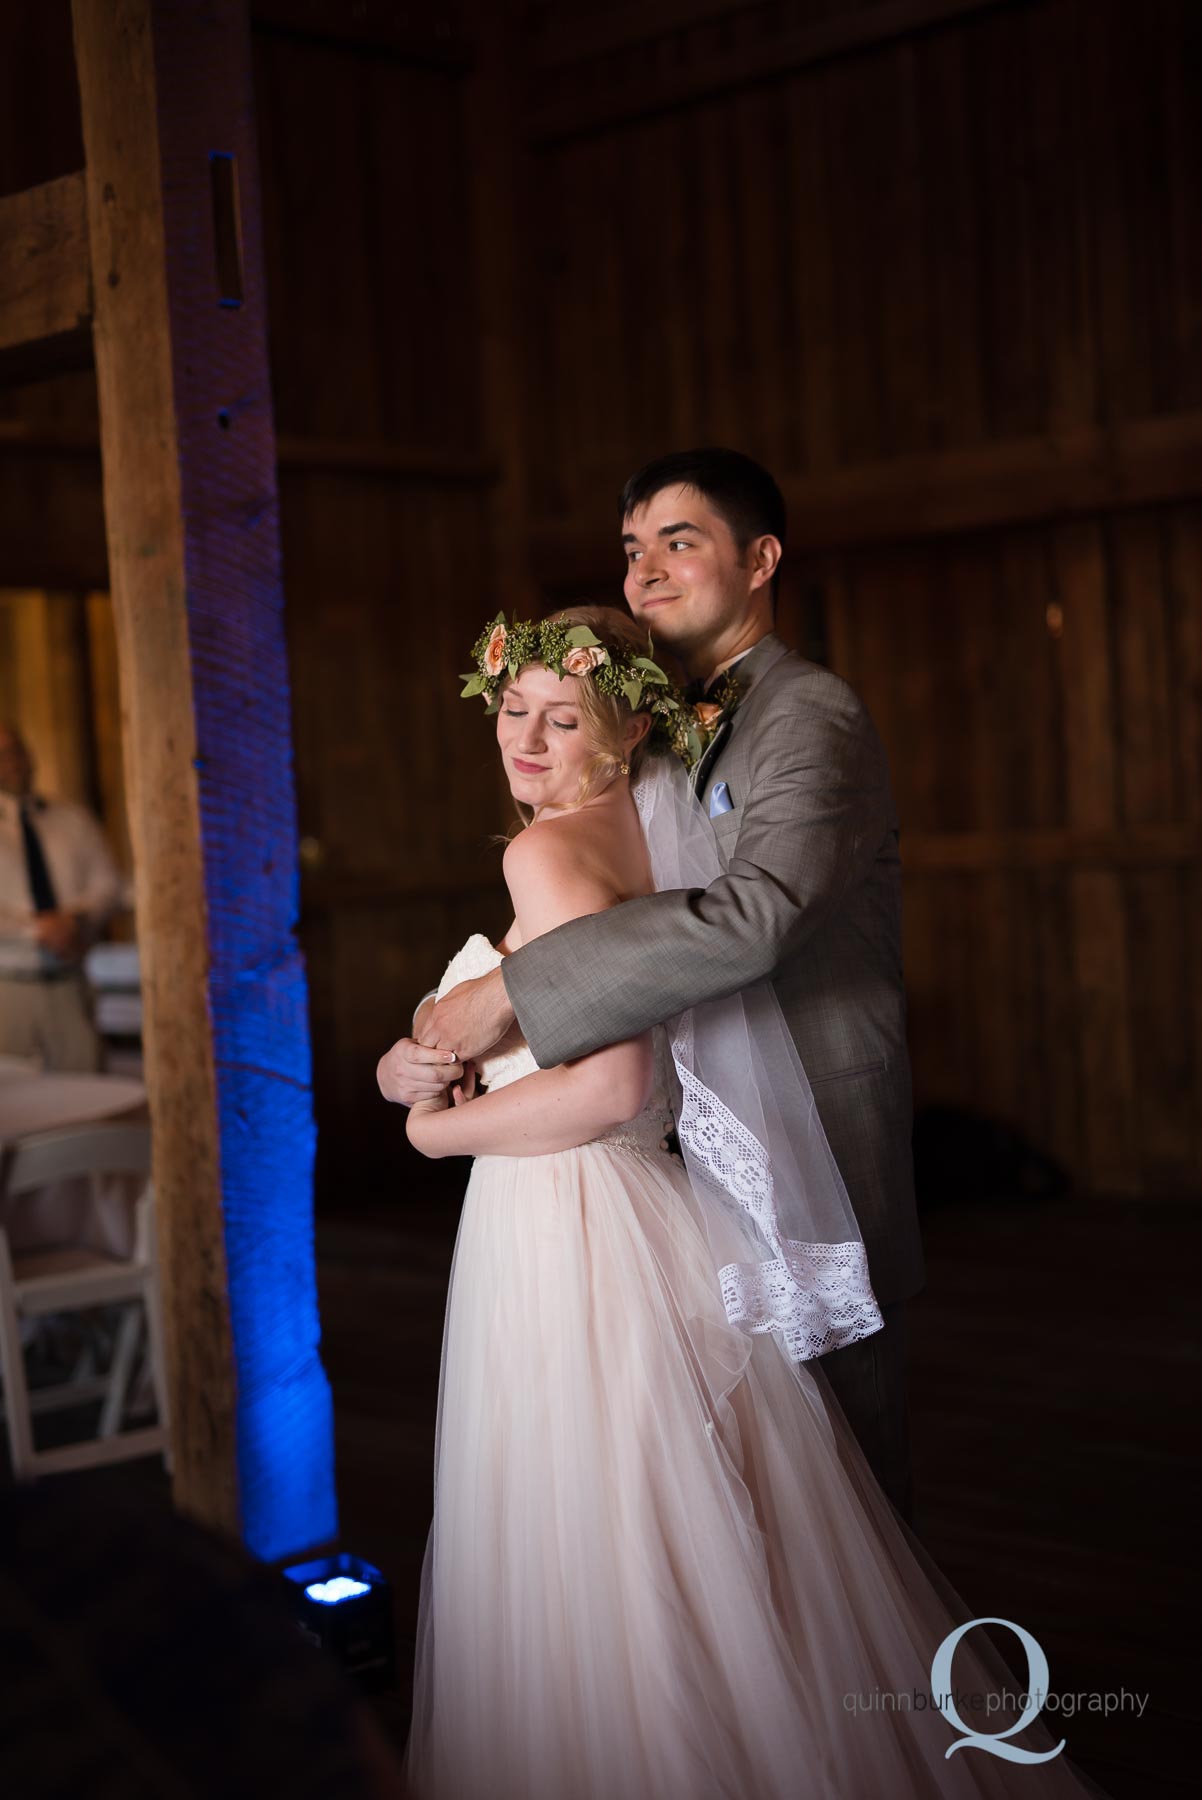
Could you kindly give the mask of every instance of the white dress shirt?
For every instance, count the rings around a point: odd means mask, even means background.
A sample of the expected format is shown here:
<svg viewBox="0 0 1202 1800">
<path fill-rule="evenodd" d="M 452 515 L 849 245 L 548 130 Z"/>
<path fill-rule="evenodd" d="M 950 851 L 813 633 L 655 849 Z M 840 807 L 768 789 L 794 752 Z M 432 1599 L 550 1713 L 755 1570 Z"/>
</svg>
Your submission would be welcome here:
<svg viewBox="0 0 1202 1800">
<path fill-rule="evenodd" d="M 0 975 L 32 976 L 70 966 L 36 941 L 34 912 L 20 811 L 24 804 L 39 838 L 59 909 L 84 917 L 86 939 L 98 935 L 110 914 L 126 901 L 126 887 L 99 823 L 85 807 L 71 803 L 48 801 L 34 795 L 23 800 L 12 794 L 0 791 Z"/>
</svg>

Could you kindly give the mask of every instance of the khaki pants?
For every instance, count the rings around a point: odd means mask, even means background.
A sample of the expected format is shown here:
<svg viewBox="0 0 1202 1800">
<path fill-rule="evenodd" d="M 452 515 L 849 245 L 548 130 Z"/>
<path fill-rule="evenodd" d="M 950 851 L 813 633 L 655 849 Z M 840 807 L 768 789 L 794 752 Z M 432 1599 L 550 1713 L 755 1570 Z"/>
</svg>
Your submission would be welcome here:
<svg viewBox="0 0 1202 1800">
<path fill-rule="evenodd" d="M 54 981 L 24 981 L 0 977 L 0 1054 L 38 1059 L 45 1070 L 59 1072 L 94 1072 L 100 1067 L 101 1045 L 92 1020 L 87 988 L 81 974 Z"/>
<path fill-rule="evenodd" d="M 912 1517 L 912 1485 L 906 1393 L 905 1302 L 882 1306 L 883 1328 L 866 1339 L 825 1355 L 818 1362 L 875 1477 L 904 1520 Z"/>
</svg>

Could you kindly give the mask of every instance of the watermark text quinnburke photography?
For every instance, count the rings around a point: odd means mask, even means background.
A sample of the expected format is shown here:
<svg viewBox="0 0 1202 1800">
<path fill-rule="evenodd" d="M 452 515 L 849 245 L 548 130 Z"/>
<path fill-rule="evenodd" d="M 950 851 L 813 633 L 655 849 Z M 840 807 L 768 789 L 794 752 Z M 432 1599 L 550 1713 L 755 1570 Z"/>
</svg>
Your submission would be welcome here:
<svg viewBox="0 0 1202 1800">
<path fill-rule="evenodd" d="M 1042 1713 L 1055 1714 L 1063 1721 L 1084 1712 L 1111 1714 L 1130 1710 L 1142 1718 L 1150 1696 L 1121 1688 L 1109 1691 L 1055 1691 L 1050 1688 L 1048 1661 L 1038 1641 L 1023 1626 L 996 1616 L 969 1620 L 948 1634 L 938 1646 L 931 1667 L 930 1689 L 914 1688 L 892 1692 L 875 1688 L 870 1692 L 844 1694 L 844 1710 L 853 1713 L 871 1713 L 939 1711 L 959 1735 L 944 1753 L 949 1758 L 959 1750 L 974 1749 L 1015 1764 L 1035 1764 L 1051 1761 L 1064 1749 L 1066 1738 L 1045 1751 L 1036 1751 L 1008 1741 L 1023 1733 Z M 1015 1634 L 1027 1654 L 1027 1686 L 1017 1690 L 958 1688 L 951 1669 L 956 1646 L 973 1628 L 989 1624 L 1003 1626 Z M 1006 1729 L 988 1729 L 990 1718 L 1015 1719 Z"/>
<path fill-rule="evenodd" d="M 874 1713 L 934 1710 L 981 1714 L 987 1717 L 1012 1712 L 1024 1713 L 1033 1705 L 1037 1711 L 1057 1712 L 1066 1719 L 1085 1712 L 1106 1714 L 1129 1712 L 1142 1718 L 1150 1696 L 1122 1688 L 1110 1691 L 1048 1692 L 1006 1691 L 984 1692 L 955 1688 L 943 1695 L 919 1688 L 893 1691 L 877 1689 L 843 1695 L 843 1707 L 849 1712 Z"/>
</svg>

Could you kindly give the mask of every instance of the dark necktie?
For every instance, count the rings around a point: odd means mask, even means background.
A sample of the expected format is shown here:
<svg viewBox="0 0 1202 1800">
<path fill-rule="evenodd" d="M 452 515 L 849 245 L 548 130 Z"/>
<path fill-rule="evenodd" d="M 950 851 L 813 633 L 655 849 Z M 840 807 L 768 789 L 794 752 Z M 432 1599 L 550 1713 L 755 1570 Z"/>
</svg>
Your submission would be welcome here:
<svg viewBox="0 0 1202 1800">
<path fill-rule="evenodd" d="M 26 809 L 21 808 L 21 819 L 29 883 L 35 912 L 40 914 L 58 911 L 58 906 L 54 886 L 46 861 L 41 840 L 33 821 Z"/>
<path fill-rule="evenodd" d="M 686 686 L 684 696 L 687 704 L 694 705 L 704 699 L 708 684 L 705 679 L 700 678 L 690 681 Z"/>
</svg>

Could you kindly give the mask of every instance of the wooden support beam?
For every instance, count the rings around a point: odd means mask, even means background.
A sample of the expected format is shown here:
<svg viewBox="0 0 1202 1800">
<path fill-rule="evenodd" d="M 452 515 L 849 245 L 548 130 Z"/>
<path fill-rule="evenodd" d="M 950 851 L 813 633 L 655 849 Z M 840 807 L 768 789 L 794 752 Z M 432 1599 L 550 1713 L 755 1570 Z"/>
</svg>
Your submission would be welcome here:
<svg viewBox="0 0 1202 1800">
<path fill-rule="evenodd" d="M 177 1503 L 214 1526 L 239 1532 L 258 1555 L 281 1557 L 330 1538 L 335 1531 L 329 1391 L 319 1363 L 311 1211 L 312 1120 L 304 974 L 294 937 L 296 844 L 256 147 L 246 0 L 72 0 L 86 152 L 106 529 L 118 652 L 143 975 L 147 1060 L 167 1318 Z M 218 216 L 231 176 L 237 190 L 236 218 Z M 213 153 L 232 160 L 222 187 L 212 179 Z"/>
<path fill-rule="evenodd" d="M 564 21 L 547 33 L 539 59 L 546 65 L 526 117 L 530 142 L 544 144 L 582 136 L 761 81 L 776 79 L 793 70 L 878 48 L 882 44 L 952 23 L 965 15 L 1030 3 L 1026 0 L 881 0 L 854 10 L 842 9 L 817 22 L 787 24 L 785 9 L 729 5 L 721 10 L 726 18 L 760 12 L 760 28 L 756 35 L 743 30 L 733 42 L 721 40 L 709 54 L 677 56 L 678 43 L 694 24 L 722 24 L 709 0 L 698 0 L 697 6 L 629 7 L 616 14 L 601 8 L 583 17 L 563 8 Z M 564 93 L 549 75 L 600 58 L 601 78 L 592 86 L 571 85 Z"/>
<path fill-rule="evenodd" d="M 699 27 L 746 16 L 762 8 L 763 0 L 649 0 L 629 0 L 625 3 L 581 12 L 574 8 L 553 8 L 536 17 L 529 55 L 531 63 L 538 71 L 558 72 L 582 62 L 619 53 L 632 54 L 644 49 L 650 42 Z"/>
<path fill-rule="evenodd" d="M 1166 503 L 1202 494 L 1202 412 L 1187 412 L 1050 436 L 966 446 L 936 453 L 910 455 L 807 475 L 782 475 L 781 484 L 790 509 L 790 547 L 811 550 L 843 548 L 854 544 L 936 537 L 1030 520 L 1112 511 L 1125 506 Z M 328 439 L 282 435 L 275 442 L 279 469 L 364 474 L 384 479 L 486 487 L 502 481 L 502 460 L 488 456 L 463 455 L 382 440 Z M 590 577 L 611 571 L 617 543 L 605 521 L 594 514 L 579 518 L 535 520 L 531 541 L 541 577 Z M 97 457 L 100 443 L 94 428 L 51 420 L 0 419 L 0 455 Z"/>
<path fill-rule="evenodd" d="M 71 367 L 86 366 L 91 356 L 92 283 L 88 239 L 84 174 L 80 172 L 0 199 L 0 382 L 26 381 Z"/>
<path fill-rule="evenodd" d="M 275 439 L 278 468 L 333 474 L 360 474 L 391 480 L 467 486 L 487 486 L 499 480 L 499 464 L 493 458 L 380 439 L 326 438 L 281 434 Z M 101 450 L 98 430 L 69 421 L 0 419 L 0 454 L 7 451 L 97 459 Z"/>
<path fill-rule="evenodd" d="M 256 32 L 300 38 L 323 44 L 390 55 L 403 62 L 445 70 L 461 70 L 470 63 L 470 50 L 451 8 L 440 16 L 440 9 L 421 5 L 398 5 L 396 0 L 355 0 L 352 6 L 344 0 L 251 0 L 251 19 Z"/>
<path fill-rule="evenodd" d="M 1033 870 L 1202 869 L 1202 831 L 1197 826 L 1170 824 L 1087 831 L 1072 829 L 1032 829 L 1005 831 L 902 832 L 902 860 L 905 873 L 928 875 L 979 873 L 1019 869 Z"/>
<path fill-rule="evenodd" d="M 1109 512 L 1124 507 L 1192 498 L 1202 493 L 1202 412 L 1191 412 L 1038 438 L 963 447 L 952 451 L 915 455 L 780 480 L 789 512 L 789 550 L 814 551 L 893 541 L 898 543 L 1036 520 Z M 611 576 L 620 559 L 616 522 L 592 515 L 587 518 L 537 521 L 533 529 L 534 564 L 542 581 L 558 582 Z"/>
</svg>

